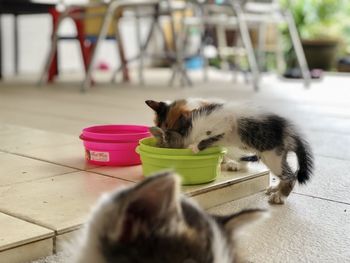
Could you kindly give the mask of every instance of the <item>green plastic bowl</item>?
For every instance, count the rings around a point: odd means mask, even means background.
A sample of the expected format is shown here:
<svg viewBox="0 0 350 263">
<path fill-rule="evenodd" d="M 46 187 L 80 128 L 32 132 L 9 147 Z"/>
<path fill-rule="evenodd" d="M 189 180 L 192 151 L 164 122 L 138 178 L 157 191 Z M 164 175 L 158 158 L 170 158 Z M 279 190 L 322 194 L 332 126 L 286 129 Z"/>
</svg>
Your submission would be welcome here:
<svg viewBox="0 0 350 263">
<path fill-rule="evenodd" d="M 212 147 L 198 153 L 199 154 L 194 154 L 190 149 L 172 149 L 155 147 L 156 140 L 153 137 L 140 140 L 139 145 L 136 150 L 140 154 L 144 176 L 147 177 L 158 171 L 168 169 L 173 169 L 181 176 L 183 185 L 201 184 L 210 182 L 216 179 L 220 172 L 220 166 L 223 157 L 226 152 L 226 149 L 219 147 Z"/>
</svg>

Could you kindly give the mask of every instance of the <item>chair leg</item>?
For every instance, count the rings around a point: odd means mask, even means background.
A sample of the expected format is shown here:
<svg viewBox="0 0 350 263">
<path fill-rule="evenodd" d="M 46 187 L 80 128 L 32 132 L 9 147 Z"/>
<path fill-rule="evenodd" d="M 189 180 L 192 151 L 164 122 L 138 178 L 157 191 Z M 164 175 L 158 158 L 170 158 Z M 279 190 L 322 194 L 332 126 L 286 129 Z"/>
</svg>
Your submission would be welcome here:
<svg viewBox="0 0 350 263">
<path fill-rule="evenodd" d="M 262 22 L 258 27 L 258 62 L 260 71 L 263 71 L 266 66 L 266 55 L 265 51 L 266 33 L 266 23 Z"/>
<path fill-rule="evenodd" d="M 178 71 L 177 73 L 179 74 L 180 80 L 180 84 L 182 87 L 187 86 L 191 86 L 192 82 L 189 77 L 187 71 L 185 67 L 184 59 L 184 55 L 182 51 L 182 47 L 179 46 L 179 43 L 185 39 L 183 34 L 186 32 L 179 32 L 177 35 L 175 28 L 175 20 L 171 7 L 171 1 L 167 0 L 167 6 L 169 7 L 170 27 L 171 25 L 172 38 L 173 46 L 175 54 L 175 67 L 173 67 L 173 70 Z M 177 74 L 175 73 L 174 72 L 170 80 L 170 86 L 172 86 L 174 81 Z"/>
<path fill-rule="evenodd" d="M 282 75 L 286 67 L 284 57 L 282 45 L 282 36 L 277 26 L 275 26 L 276 40 L 276 61 L 277 69 L 278 73 Z"/>
<path fill-rule="evenodd" d="M 14 16 L 14 70 L 16 75 L 18 75 L 19 71 L 19 35 L 18 28 L 19 30 L 18 20 L 18 16 L 16 13 Z"/>
<path fill-rule="evenodd" d="M 144 63 L 144 52 L 141 38 L 141 34 L 140 17 L 139 10 L 140 9 L 136 8 L 136 12 L 135 23 L 136 33 L 137 41 L 139 49 L 139 62 L 138 69 L 139 79 L 139 83 L 142 87 L 144 84 L 144 77 L 143 73 Z"/>
<path fill-rule="evenodd" d="M 259 85 L 260 73 L 252 44 L 244 14 L 241 8 L 240 3 L 236 3 L 238 2 L 234 0 L 231 0 L 231 5 L 237 17 L 238 24 L 243 43 L 244 46 L 247 52 L 248 61 L 249 63 L 252 74 L 253 84 L 254 90 L 257 91 L 259 90 Z"/>
<path fill-rule="evenodd" d="M 208 74 L 209 62 L 209 61 L 205 55 L 205 47 L 206 43 L 205 34 L 205 26 L 203 25 L 200 26 L 201 34 L 201 38 L 200 53 L 203 60 L 203 80 L 204 82 L 208 82 L 209 78 Z"/>
<path fill-rule="evenodd" d="M 86 75 L 81 87 L 81 91 L 84 92 L 88 89 L 90 88 L 91 84 L 92 72 L 93 68 L 97 55 L 97 53 L 102 42 L 106 37 L 109 25 L 111 24 L 114 14 L 115 11 L 120 5 L 117 0 L 116 1 L 110 2 L 107 8 L 106 13 L 101 26 L 98 36 L 96 44 L 92 52 L 90 62 L 87 70 Z"/>
<path fill-rule="evenodd" d="M 76 26 L 77 34 L 77 38 L 80 45 L 81 52 L 83 60 L 84 68 L 85 72 L 87 72 L 88 67 L 90 60 L 90 55 L 92 47 L 93 44 L 86 41 L 85 36 L 83 21 L 80 19 L 78 19 L 74 18 L 73 20 Z M 80 14 L 82 13 L 82 10 L 76 9 L 78 10 L 73 11 L 73 13 Z"/>
<path fill-rule="evenodd" d="M 116 78 L 118 73 L 122 70 L 124 75 L 126 76 L 127 75 L 127 78 L 124 77 L 124 81 L 130 81 L 130 78 L 126 72 L 128 72 L 128 69 L 124 67 L 126 66 L 128 62 L 136 60 L 141 56 L 141 51 L 144 57 L 145 55 L 145 51 L 146 51 L 151 40 L 157 25 L 158 21 L 157 19 L 158 19 L 157 15 L 155 15 L 150 27 L 150 29 L 148 33 L 145 41 L 142 45 L 140 49 L 140 54 L 137 55 L 133 58 L 126 60 L 124 56 L 124 52 L 120 52 L 120 47 L 119 45 L 120 58 L 124 57 L 125 65 L 122 63 L 120 67 L 119 67 L 113 72 L 111 82 L 115 82 Z M 119 37 L 119 32 L 116 36 L 118 40 L 122 38 Z M 119 43 L 121 43 L 120 40 Z"/>
<path fill-rule="evenodd" d="M 285 16 L 288 27 L 292 42 L 297 58 L 299 66 L 301 70 L 302 76 L 304 80 L 304 85 L 307 89 L 309 87 L 311 78 L 310 73 L 310 71 L 306 60 L 304 51 L 301 43 L 295 23 L 294 19 L 290 11 L 285 11 L 284 17 Z"/>
<path fill-rule="evenodd" d="M 116 47 L 119 54 L 119 55 L 121 66 L 122 76 L 123 82 L 129 82 L 130 80 L 130 78 L 128 66 L 128 61 L 125 56 L 125 51 L 122 37 L 121 36 L 119 28 L 119 19 L 121 15 L 121 14 L 116 17 L 115 26 Z M 117 70 L 116 73 L 113 74 L 113 79 L 115 79 L 116 75 L 118 72 Z"/>
<path fill-rule="evenodd" d="M 63 12 L 59 17 L 53 18 L 54 19 L 51 46 L 49 53 L 46 60 L 44 68 L 39 80 L 38 85 L 40 86 L 44 84 L 47 80 L 52 81 L 52 79 L 54 75 L 57 71 L 57 54 L 58 34 L 58 30 L 64 18 L 66 18 L 68 14 L 67 12 Z M 56 23 L 56 19 L 56 18 L 58 19 Z M 55 13 L 54 16 L 56 15 Z"/>
</svg>

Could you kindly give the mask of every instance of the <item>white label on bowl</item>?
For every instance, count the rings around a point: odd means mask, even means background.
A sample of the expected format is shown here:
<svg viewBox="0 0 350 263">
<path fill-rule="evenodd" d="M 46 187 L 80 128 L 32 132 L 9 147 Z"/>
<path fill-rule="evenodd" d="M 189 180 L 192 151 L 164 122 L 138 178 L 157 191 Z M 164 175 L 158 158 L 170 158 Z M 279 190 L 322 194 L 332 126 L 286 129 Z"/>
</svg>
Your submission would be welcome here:
<svg viewBox="0 0 350 263">
<path fill-rule="evenodd" d="M 92 151 L 88 151 L 90 152 L 90 157 L 89 155 L 90 160 L 95 161 L 105 162 L 109 162 L 109 153 L 107 152 Z"/>
</svg>

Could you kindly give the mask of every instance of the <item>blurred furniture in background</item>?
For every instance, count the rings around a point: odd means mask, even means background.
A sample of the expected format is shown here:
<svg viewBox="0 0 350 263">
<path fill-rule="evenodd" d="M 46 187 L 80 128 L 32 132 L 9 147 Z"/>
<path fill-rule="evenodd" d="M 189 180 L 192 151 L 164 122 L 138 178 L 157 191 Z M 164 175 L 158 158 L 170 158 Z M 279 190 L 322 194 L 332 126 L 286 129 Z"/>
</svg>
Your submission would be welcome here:
<svg viewBox="0 0 350 263">
<path fill-rule="evenodd" d="M 273 51 L 276 54 L 277 68 L 280 74 L 283 70 L 284 60 L 280 32 L 277 26 L 283 23 L 287 25 L 289 34 L 291 38 L 294 50 L 296 54 L 299 66 L 301 70 L 305 86 L 307 87 L 310 82 L 310 72 L 306 61 L 305 56 L 294 20 L 290 12 L 281 8 L 277 0 L 238 0 L 212 1 L 195 1 L 200 11 L 195 13 L 198 15 L 185 20 L 184 24 L 187 30 L 192 27 L 197 26 L 202 26 L 202 36 L 204 37 L 204 27 L 212 26 L 216 35 L 216 44 L 219 57 L 224 60 L 230 57 L 235 60 L 244 56 L 247 57 L 254 87 L 257 91 L 260 77 L 260 72 L 265 69 L 265 62 L 266 44 L 268 33 L 267 28 L 274 29 L 274 33 L 276 37 Z M 240 34 L 243 47 L 235 46 L 238 42 L 231 40 L 231 46 L 227 42 L 227 34 L 229 30 L 234 34 L 235 40 L 238 32 Z M 209 63 L 203 53 L 202 56 L 205 61 L 205 68 Z M 201 51 L 203 51 L 206 43 L 202 43 Z M 207 78 L 206 69 L 204 69 L 205 80 Z M 206 42 L 203 38 L 201 42 Z M 186 39 L 184 45 L 186 45 Z"/>
<path fill-rule="evenodd" d="M 91 57 L 96 45 L 98 32 L 101 26 L 102 19 L 105 15 L 107 10 L 106 4 L 102 3 L 92 3 L 94 4 L 65 6 L 61 5 L 59 11 L 57 7 L 49 10 L 52 17 L 53 25 L 51 46 L 42 75 L 41 74 L 40 83 L 42 84 L 47 81 L 52 82 L 55 76 L 58 75 L 58 49 L 57 45 L 59 40 L 77 40 L 80 46 L 85 72 L 87 72 L 90 63 Z M 118 21 L 121 15 L 122 11 L 120 8 L 115 14 L 115 19 L 116 23 L 110 26 L 107 33 L 106 39 L 111 40 L 118 40 L 118 50 L 122 66 L 123 64 L 123 81 L 129 81 L 129 74 L 126 65 L 126 61 L 121 39 L 118 33 Z M 76 35 L 70 36 L 60 36 L 58 31 L 61 24 L 65 18 L 70 18 L 73 20 L 76 31 Z"/>
<path fill-rule="evenodd" d="M 21 15 L 46 14 L 48 14 L 50 9 L 56 5 L 51 0 L 49 3 L 45 3 L 45 1 L 17 0 L 0 0 L 0 78 L 2 78 L 2 56 L 1 25 L 1 15 L 6 14 L 14 15 L 14 70 L 16 74 L 19 72 L 19 37 L 18 16 Z"/>
<path fill-rule="evenodd" d="M 242 10 L 243 12 L 240 19 L 246 21 L 249 27 L 258 29 L 258 61 L 260 70 L 264 69 L 265 59 L 265 46 L 267 35 L 267 25 L 274 25 L 276 28 L 276 33 L 277 39 L 276 48 L 277 67 L 280 73 L 282 73 L 284 61 L 283 60 L 283 55 L 280 31 L 277 27 L 282 24 L 286 25 L 288 29 L 288 33 L 290 36 L 293 48 L 296 55 L 303 79 L 305 88 L 309 86 L 311 78 L 310 75 L 310 71 L 306 60 L 305 55 L 295 23 L 294 19 L 290 11 L 282 9 L 278 0 L 246 0 L 242 2 Z"/>
<path fill-rule="evenodd" d="M 78 32 L 77 37 L 80 42 L 86 71 L 86 75 L 81 88 L 82 91 L 86 91 L 91 85 L 92 81 L 92 75 L 98 50 L 103 40 L 114 34 L 114 38 L 118 40 L 122 63 L 121 69 L 123 70 L 125 77 L 127 74 L 127 62 L 120 47 L 122 43 L 118 28 L 118 21 L 124 10 L 128 10 L 132 9 L 136 14 L 136 30 L 139 49 L 140 53 L 137 58 L 140 59 L 139 68 L 139 73 L 140 83 L 143 84 L 143 59 L 145 52 L 155 28 L 159 25 L 159 21 L 161 16 L 167 15 L 170 20 L 173 44 L 173 51 L 166 52 L 168 58 L 174 61 L 173 74 L 173 80 L 177 72 L 180 72 L 181 81 L 186 80 L 188 84 L 190 82 L 186 72 L 182 67 L 182 63 L 177 55 L 177 48 L 175 32 L 172 14 L 172 6 L 169 0 L 113 0 L 107 3 L 102 2 L 83 5 L 66 6 L 64 10 L 56 18 L 54 24 L 51 49 L 46 62 L 46 64 L 39 83 L 43 83 L 52 76 L 52 65 L 57 58 L 57 43 L 60 38 L 58 34 L 59 27 L 63 20 L 67 18 L 72 18 L 75 22 Z M 140 11 L 146 7 L 150 7 L 154 11 L 150 14 L 145 15 L 153 18 L 151 28 L 144 44 L 141 39 L 140 24 L 138 20 L 143 15 Z M 87 23 L 91 19 L 98 19 L 97 22 L 89 22 L 97 32 L 93 32 L 94 44 L 87 47 L 84 43 L 90 32 L 85 32 L 87 26 L 83 27 L 77 23 Z M 118 69 L 113 76 L 113 81 L 115 78 L 115 74 L 120 71 Z M 167 5 L 165 10 L 162 3 Z"/>
<path fill-rule="evenodd" d="M 260 73 L 249 33 L 248 27 L 246 22 L 243 18 L 243 12 L 239 0 L 229 0 L 227 1 L 221 1 L 219 5 L 213 1 L 192 1 L 197 9 L 195 16 L 184 19 L 184 30 L 187 31 L 193 27 L 201 27 L 202 43 L 200 50 L 201 55 L 204 60 L 204 79 L 207 80 L 207 70 L 208 62 L 204 52 L 206 44 L 205 35 L 205 29 L 209 27 L 214 27 L 216 35 L 216 42 L 218 54 L 221 58 L 227 57 L 228 55 L 237 56 L 246 56 L 247 58 L 252 78 L 252 84 L 256 92 L 259 88 Z M 226 31 L 234 29 L 238 31 L 242 41 L 242 47 L 233 46 L 227 47 Z M 185 32 L 184 46 L 187 46 L 187 33 Z"/>
</svg>

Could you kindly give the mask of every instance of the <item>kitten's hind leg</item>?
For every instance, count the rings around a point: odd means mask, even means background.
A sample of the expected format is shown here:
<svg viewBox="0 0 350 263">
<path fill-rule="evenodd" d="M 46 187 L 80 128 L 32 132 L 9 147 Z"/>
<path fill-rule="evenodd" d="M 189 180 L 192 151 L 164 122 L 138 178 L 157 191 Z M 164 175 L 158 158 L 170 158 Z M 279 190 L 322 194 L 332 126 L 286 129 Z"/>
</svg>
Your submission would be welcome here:
<svg viewBox="0 0 350 263">
<path fill-rule="evenodd" d="M 296 181 L 296 178 L 294 173 L 291 169 L 286 160 L 287 154 L 283 153 L 278 155 L 279 151 L 267 151 L 262 154 L 262 160 L 271 171 L 273 173 L 280 178 L 280 182 L 277 186 L 268 188 L 266 193 L 270 195 L 269 199 L 269 203 L 274 204 L 283 204 L 286 197 L 288 197 L 294 186 Z"/>
<path fill-rule="evenodd" d="M 284 203 L 284 199 L 287 198 L 292 191 L 294 187 L 296 180 L 281 180 L 278 186 L 278 190 L 270 195 L 269 199 L 269 203 L 274 204 L 282 204 Z"/>
<path fill-rule="evenodd" d="M 265 194 L 267 195 L 271 195 L 273 193 L 277 192 L 279 189 L 279 185 L 275 185 L 277 186 L 269 186 L 266 190 Z"/>
</svg>

